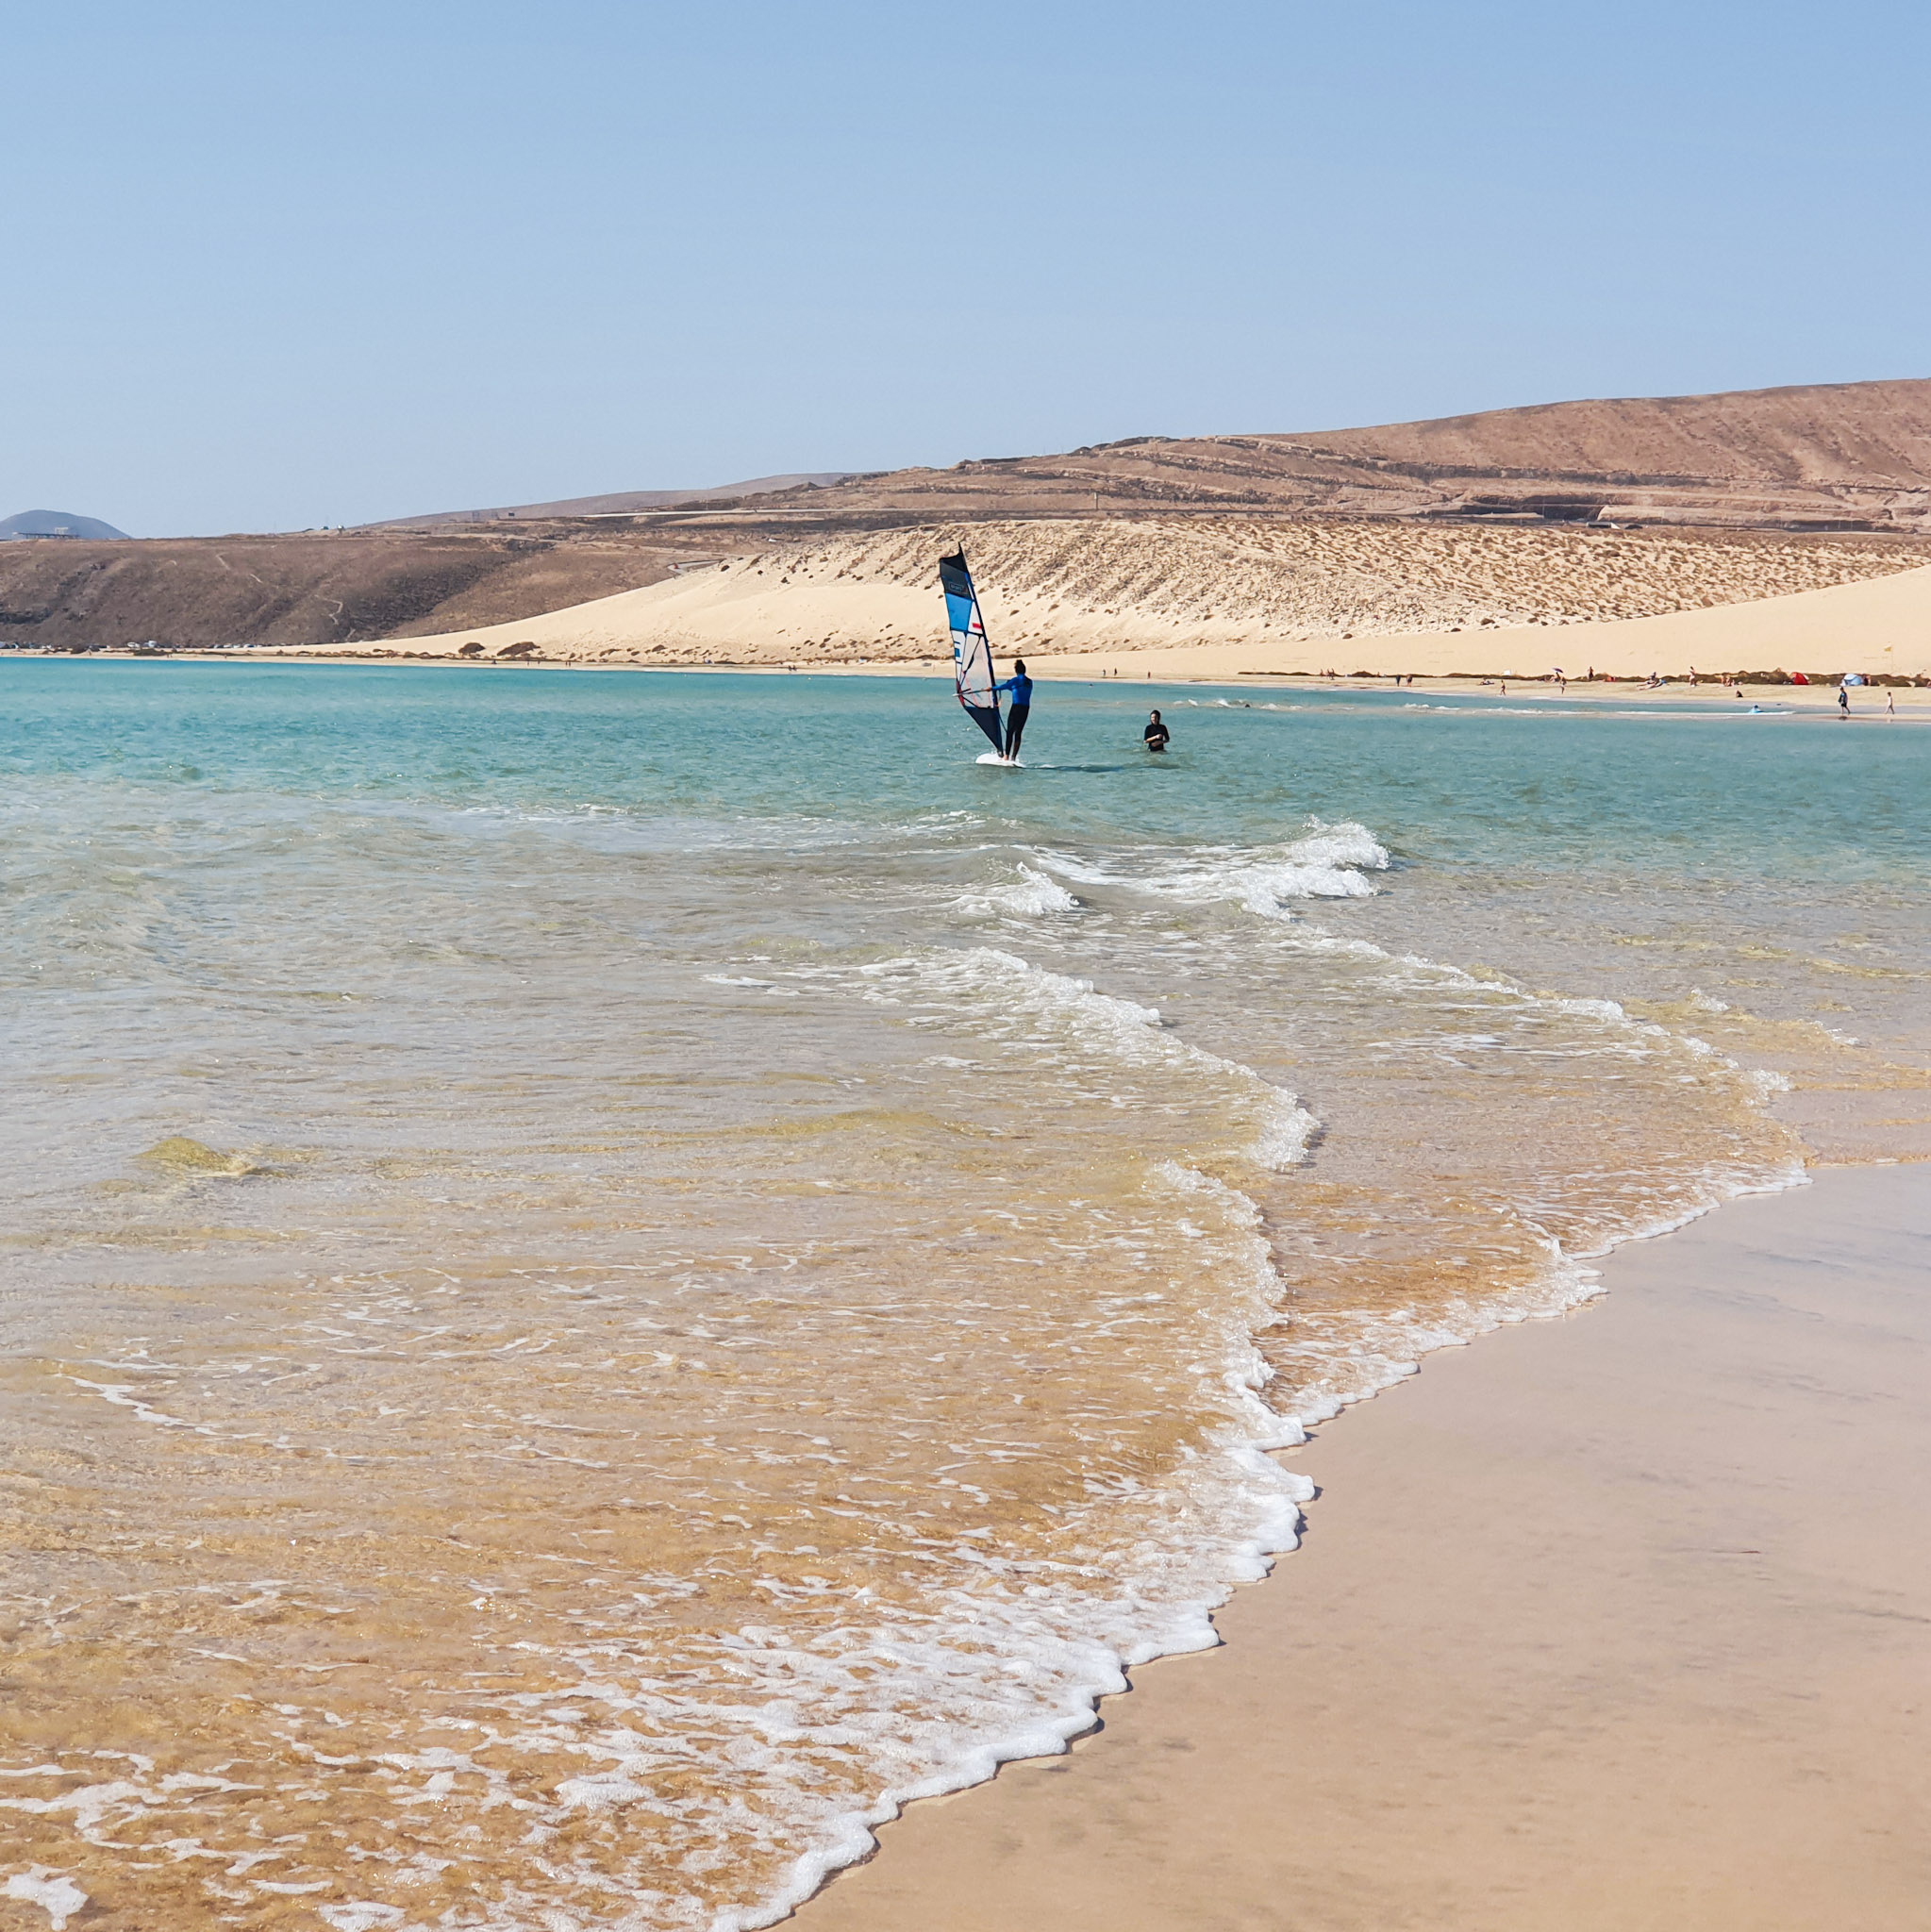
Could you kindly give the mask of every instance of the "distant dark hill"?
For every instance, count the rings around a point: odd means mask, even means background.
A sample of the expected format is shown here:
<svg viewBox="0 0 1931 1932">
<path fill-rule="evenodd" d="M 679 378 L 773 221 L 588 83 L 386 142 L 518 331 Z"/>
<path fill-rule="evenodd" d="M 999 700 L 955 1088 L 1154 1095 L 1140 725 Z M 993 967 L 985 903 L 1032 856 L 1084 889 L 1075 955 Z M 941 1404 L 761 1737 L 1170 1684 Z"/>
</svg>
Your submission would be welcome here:
<svg viewBox="0 0 1931 1932">
<path fill-rule="evenodd" d="M 97 541 L 128 541 L 124 532 L 102 521 L 67 512 L 45 510 L 30 510 L 0 521 L 0 540 L 29 537 L 43 537 L 87 539 Z"/>
</svg>

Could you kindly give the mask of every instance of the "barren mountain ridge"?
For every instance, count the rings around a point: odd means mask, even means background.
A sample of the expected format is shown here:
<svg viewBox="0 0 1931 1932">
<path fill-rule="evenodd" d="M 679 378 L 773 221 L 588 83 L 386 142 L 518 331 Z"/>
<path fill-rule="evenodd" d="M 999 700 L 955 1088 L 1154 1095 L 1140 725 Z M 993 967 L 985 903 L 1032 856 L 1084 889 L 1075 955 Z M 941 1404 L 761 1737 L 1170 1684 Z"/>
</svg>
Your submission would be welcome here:
<svg viewBox="0 0 1931 1932">
<path fill-rule="evenodd" d="M 1068 452 L 837 478 L 823 472 L 789 490 L 781 477 L 654 504 L 655 491 L 522 508 L 514 517 L 470 511 L 361 530 L 137 541 L 31 537 L 0 543 L 0 641 L 76 649 L 155 640 L 171 646 L 328 643 L 435 635 L 527 619 L 764 552 L 817 555 L 891 537 L 921 546 L 935 526 L 1082 522 L 1082 531 L 1024 540 L 1026 582 L 1055 560 L 1030 595 L 1102 625 L 1110 598 L 1163 598 L 1174 619 L 1333 632 L 1398 621 L 1430 627 L 1690 608 L 1895 571 L 1931 558 L 1931 381 L 1915 379 L 1667 398 L 1575 402 L 1345 431 L 1187 438 L 1140 437 Z M 1424 533 L 1484 524 L 1679 540 L 1668 560 L 1649 544 L 1580 556 L 1509 547 L 1503 582 L 1461 575 L 1476 558 Z M 1142 588 L 1085 583 L 1117 547 L 1100 525 L 1142 526 L 1107 572 Z M 1539 556 L 1556 575 L 1542 587 L 1522 574 Z"/>
</svg>

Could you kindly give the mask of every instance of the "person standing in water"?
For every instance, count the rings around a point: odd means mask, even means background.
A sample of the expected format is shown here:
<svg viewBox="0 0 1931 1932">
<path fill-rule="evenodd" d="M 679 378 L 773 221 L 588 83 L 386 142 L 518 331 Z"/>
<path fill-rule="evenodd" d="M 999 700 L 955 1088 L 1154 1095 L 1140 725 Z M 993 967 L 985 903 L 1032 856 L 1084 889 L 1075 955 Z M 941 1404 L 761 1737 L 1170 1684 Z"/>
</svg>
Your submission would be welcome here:
<svg viewBox="0 0 1931 1932">
<path fill-rule="evenodd" d="M 1143 733 L 1144 747 L 1151 753 L 1163 753 L 1167 746 L 1170 739 L 1169 731 L 1162 722 L 1159 710 L 1156 708 L 1151 712 L 1150 721 Z"/>
<path fill-rule="evenodd" d="M 1015 658 L 1014 675 L 995 686 L 995 691 L 1009 692 L 1011 701 L 1007 720 L 1005 756 L 1009 759 L 1017 759 L 1029 713 L 1033 682 L 1027 675 L 1024 659 Z"/>
</svg>

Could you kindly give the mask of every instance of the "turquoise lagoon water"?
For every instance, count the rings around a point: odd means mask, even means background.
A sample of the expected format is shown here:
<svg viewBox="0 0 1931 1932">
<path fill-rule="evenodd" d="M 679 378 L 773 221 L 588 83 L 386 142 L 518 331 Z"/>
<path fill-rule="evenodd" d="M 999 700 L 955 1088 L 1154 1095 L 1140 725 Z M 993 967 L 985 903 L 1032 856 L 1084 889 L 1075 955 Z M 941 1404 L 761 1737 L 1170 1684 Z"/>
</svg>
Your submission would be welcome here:
<svg viewBox="0 0 1931 1932">
<path fill-rule="evenodd" d="M 111 1925 L 673 1927 L 764 1924 L 858 1851 L 896 1803 L 1074 1735 L 1127 1661 L 1210 1641 L 1209 1608 L 1291 1542 L 1305 1485 L 1270 1452 L 1440 1345 L 1587 1295 L 1590 1256 L 1827 1156 L 1922 1152 L 1931 737 L 1914 724 L 1756 715 L 1723 699 L 1646 708 L 1308 690 L 1042 686 L 1022 773 L 990 769 L 945 688 L 921 679 L 1 662 L 8 1065 L 5 1608 L 13 1693 L 0 1718 L 8 1874 Z M 1175 732 L 1164 761 L 1137 749 L 1151 703 Z"/>
</svg>

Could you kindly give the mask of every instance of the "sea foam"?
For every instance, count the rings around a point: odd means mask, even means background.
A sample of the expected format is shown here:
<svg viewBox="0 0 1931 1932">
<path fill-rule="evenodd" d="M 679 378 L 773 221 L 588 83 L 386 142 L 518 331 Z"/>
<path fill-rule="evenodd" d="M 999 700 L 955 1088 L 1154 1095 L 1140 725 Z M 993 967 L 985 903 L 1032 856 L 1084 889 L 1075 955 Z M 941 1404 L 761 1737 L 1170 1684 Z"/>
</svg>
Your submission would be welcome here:
<svg viewBox="0 0 1931 1932">
<path fill-rule="evenodd" d="M 1235 904 L 1267 919 L 1287 920 L 1295 916 L 1290 908 L 1298 900 L 1372 898 L 1379 890 L 1367 874 L 1390 869 L 1390 854 L 1367 827 L 1351 822 L 1327 823 L 1311 817 L 1302 837 L 1273 847 L 1196 847 L 1089 860 L 1057 851 L 1042 852 L 1042 861 L 1062 874 L 1192 905 Z"/>
</svg>

